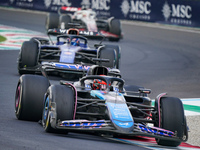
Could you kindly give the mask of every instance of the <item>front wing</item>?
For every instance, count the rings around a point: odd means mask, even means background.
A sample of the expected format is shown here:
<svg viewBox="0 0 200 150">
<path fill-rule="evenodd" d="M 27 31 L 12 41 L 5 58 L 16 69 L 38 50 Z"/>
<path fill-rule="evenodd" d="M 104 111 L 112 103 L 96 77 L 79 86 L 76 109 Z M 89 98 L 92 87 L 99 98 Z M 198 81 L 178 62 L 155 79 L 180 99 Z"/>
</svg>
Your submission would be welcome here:
<svg viewBox="0 0 200 150">
<path fill-rule="evenodd" d="M 46 72 L 60 72 L 64 73 L 79 74 L 83 74 L 87 72 L 88 69 L 89 71 L 90 66 L 83 65 L 77 64 L 72 64 L 60 63 L 48 62 L 44 62 L 43 64 L 42 62 L 43 70 L 44 68 Z M 29 71 L 39 72 L 41 71 L 40 69 L 41 65 L 38 65 L 34 67 L 28 67 L 20 68 L 20 70 Z"/>
<path fill-rule="evenodd" d="M 139 123 L 136 123 L 135 122 L 133 131 L 126 133 L 128 132 L 122 132 L 119 130 L 118 130 L 113 126 L 111 121 L 107 120 L 99 120 L 95 121 L 83 120 L 68 120 L 64 121 L 61 121 L 56 124 L 55 128 L 59 129 L 63 129 L 71 131 L 76 131 L 74 130 L 83 131 L 87 131 L 104 132 L 115 133 L 130 136 L 143 136 L 152 137 L 156 138 L 169 140 L 176 141 L 182 141 L 182 140 L 178 138 L 174 132 L 160 128 L 155 127 L 151 127 L 143 125 Z"/>
</svg>

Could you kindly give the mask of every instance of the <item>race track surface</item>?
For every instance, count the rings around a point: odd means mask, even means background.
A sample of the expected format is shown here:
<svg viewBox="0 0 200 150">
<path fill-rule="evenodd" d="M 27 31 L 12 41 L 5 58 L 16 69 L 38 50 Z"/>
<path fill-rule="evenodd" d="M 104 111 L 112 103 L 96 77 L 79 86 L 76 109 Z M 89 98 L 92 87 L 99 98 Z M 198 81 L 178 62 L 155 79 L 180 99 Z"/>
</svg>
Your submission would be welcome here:
<svg viewBox="0 0 200 150">
<path fill-rule="evenodd" d="M 187 32 L 149 27 L 147 27 L 136 25 L 123 24 L 124 39 L 117 43 L 113 42 L 111 43 L 120 45 L 122 49 L 121 64 L 120 68 L 122 76 L 125 80 L 127 85 L 137 85 L 152 89 L 152 94 L 148 96 L 154 99 L 159 94 L 166 91 L 169 95 L 181 98 L 200 98 L 200 45 L 199 41 L 200 37 L 200 33 L 191 32 Z M 38 123 L 23 121 L 19 121 L 15 118 L 14 109 L 15 90 L 19 77 L 16 63 L 19 51 L 13 50 L 0 51 L 0 118 L 0 149 L 52 149 L 74 149 L 78 150 L 87 149 L 87 150 L 94 149 L 100 150 L 105 149 L 113 149 L 117 150 L 126 149 L 146 149 L 144 148 L 112 141 L 103 138 L 98 136 L 78 133 L 71 133 L 68 135 L 61 135 L 45 133 L 42 127 Z M 45 21 L 45 15 L 43 14 L 15 11 L 8 11 L 0 8 L 0 24 L 12 26 L 31 30 L 39 32 L 45 33 L 44 25 Z"/>
</svg>

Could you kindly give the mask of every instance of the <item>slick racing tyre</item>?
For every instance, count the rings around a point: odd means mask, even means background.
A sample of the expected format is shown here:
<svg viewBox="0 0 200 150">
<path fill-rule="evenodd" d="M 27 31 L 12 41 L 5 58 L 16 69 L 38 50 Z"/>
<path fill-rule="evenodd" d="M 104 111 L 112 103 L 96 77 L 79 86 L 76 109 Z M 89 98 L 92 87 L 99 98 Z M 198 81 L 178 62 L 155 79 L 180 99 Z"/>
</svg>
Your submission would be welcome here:
<svg viewBox="0 0 200 150">
<path fill-rule="evenodd" d="M 42 45 L 49 45 L 50 43 L 49 39 L 37 37 L 34 37 L 32 38 L 28 41 L 37 42 L 35 43 L 40 43 Z"/>
<path fill-rule="evenodd" d="M 46 16 L 46 20 L 45 27 L 47 31 L 50 29 L 58 28 L 59 22 L 59 14 L 55 13 L 48 13 L 47 18 Z"/>
<path fill-rule="evenodd" d="M 48 88 L 45 100 L 43 109 L 42 122 L 44 128 L 46 132 L 55 133 L 66 133 L 65 131 L 57 129 L 55 129 L 55 125 L 56 125 L 58 120 L 62 121 L 65 120 L 71 120 L 73 119 L 74 111 L 74 107 L 75 99 L 74 92 L 71 87 L 70 87 L 63 85 L 53 85 Z M 50 121 L 52 114 L 50 114 L 53 103 L 55 104 L 56 109 L 54 110 L 56 114 L 54 119 L 54 127 L 52 127 L 52 123 Z"/>
<path fill-rule="evenodd" d="M 49 86 L 49 82 L 45 77 L 37 75 L 22 75 L 19 80 L 16 91 L 15 100 L 15 112 L 17 119 L 21 120 L 38 121 L 42 118 L 42 114 L 44 97 L 45 93 L 47 90 Z"/>
<path fill-rule="evenodd" d="M 116 68 L 116 52 L 113 48 L 101 47 L 99 49 L 99 58 L 105 59 L 109 59 L 109 62 L 101 62 L 101 65 L 111 68 Z"/>
<path fill-rule="evenodd" d="M 184 136 L 185 130 L 187 127 L 185 118 L 184 114 L 184 110 L 183 105 L 180 99 L 173 97 L 162 97 L 160 101 L 160 121 L 156 124 L 159 128 L 159 123 L 161 128 L 171 131 L 176 133 L 176 136 L 181 140 L 179 141 L 168 140 L 162 139 L 156 139 L 157 144 L 159 145 L 168 146 L 172 146 L 174 147 L 179 146 L 184 139 Z M 155 104 L 159 112 L 158 105 L 158 100 Z"/>
<path fill-rule="evenodd" d="M 109 20 L 109 32 L 119 36 L 119 38 L 114 38 L 112 37 L 108 39 L 111 41 L 119 41 L 121 36 L 121 25 L 120 20 L 112 18 Z"/>
<path fill-rule="evenodd" d="M 120 46 L 116 45 L 113 45 L 105 44 L 106 49 L 107 48 L 111 48 L 115 49 L 116 53 L 116 68 L 119 69 L 120 69 L 120 62 L 121 54 L 121 50 Z"/>
<path fill-rule="evenodd" d="M 18 60 L 18 70 L 19 74 L 33 74 L 36 72 L 34 71 L 26 69 L 28 70 L 25 69 L 27 68 L 32 68 L 36 66 L 38 62 L 38 43 L 31 41 L 27 41 L 23 42 L 19 55 Z"/>
<path fill-rule="evenodd" d="M 71 16 L 67 14 L 65 15 L 61 15 L 59 19 L 59 26 L 62 30 L 63 28 L 66 29 L 70 28 L 70 26 L 71 25 L 67 24 L 72 22 Z"/>
</svg>

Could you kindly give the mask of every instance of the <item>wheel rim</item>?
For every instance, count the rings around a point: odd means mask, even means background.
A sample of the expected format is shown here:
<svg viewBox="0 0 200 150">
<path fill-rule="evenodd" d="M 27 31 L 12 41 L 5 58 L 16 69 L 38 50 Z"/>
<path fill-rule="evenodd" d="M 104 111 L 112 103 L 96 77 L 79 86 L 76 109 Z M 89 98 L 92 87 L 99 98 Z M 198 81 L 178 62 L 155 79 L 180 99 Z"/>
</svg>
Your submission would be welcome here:
<svg viewBox="0 0 200 150">
<path fill-rule="evenodd" d="M 21 107 L 21 84 L 19 84 L 16 91 L 15 104 L 15 111 L 18 116 L 19 112 L 19 111 Z"/>
<path fill-rule="evenodd" d="M 49 103 L 49 97 L 48 95 L 45 101 L 43 112 L 42 118 L 43 122 L 43 127 L 46 129 L 48 127 L 49 121 L 48 122 L 49 118 L 49 108 L 50 110 Z"/>
</svg>

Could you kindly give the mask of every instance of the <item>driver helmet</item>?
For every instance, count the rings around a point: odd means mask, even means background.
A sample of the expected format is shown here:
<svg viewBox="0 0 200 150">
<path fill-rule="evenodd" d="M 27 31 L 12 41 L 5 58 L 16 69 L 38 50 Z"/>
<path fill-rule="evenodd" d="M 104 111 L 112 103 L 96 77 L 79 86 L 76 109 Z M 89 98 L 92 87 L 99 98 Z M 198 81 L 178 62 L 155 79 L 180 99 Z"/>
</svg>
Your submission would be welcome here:
<svg viewBox="0 0 200 150">
<path fill-rule="evenodd" d="M 76 46 L 80 46 L 80 39 L 78 38 L 73 38 L 72 41 L 72 45 Z"/>
<path fill-rule="evenodd" d="M 104 81 L 98 79 L 94 79 L 92 85 L 92 90 L 106 90 L 107 86 L 107 83 Z"/>
</svg>

